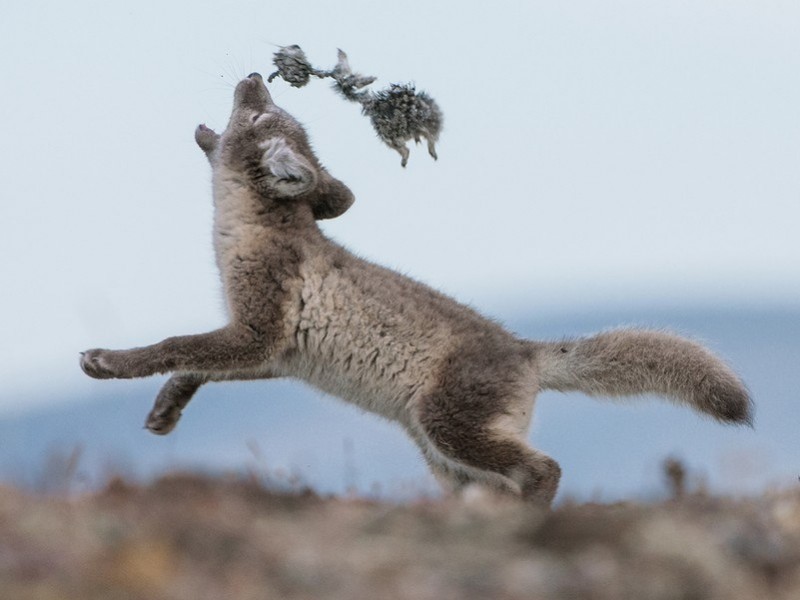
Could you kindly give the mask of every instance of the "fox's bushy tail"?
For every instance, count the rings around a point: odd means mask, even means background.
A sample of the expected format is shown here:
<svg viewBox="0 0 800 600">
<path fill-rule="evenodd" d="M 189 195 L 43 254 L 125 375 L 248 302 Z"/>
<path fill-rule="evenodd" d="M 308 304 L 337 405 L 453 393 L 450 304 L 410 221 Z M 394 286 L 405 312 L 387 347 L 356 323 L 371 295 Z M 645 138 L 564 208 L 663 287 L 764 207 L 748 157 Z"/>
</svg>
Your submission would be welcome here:
<svg viewBox="0 0 800 600">
<path fill-rule="evenodd" d="M 585 338 L 548 343 L 536 343 L 541 388 L 562 391 L 578 391 L 591 395 L 615 397 L 651 393 L 658 394 L 712 416 L 722 422 L 752 425 L 752 402 L 745 386 L 736 374 L 723 362 L 702 345 L 666 332 L 637 329 L 617 329 Z"/>
</svg>

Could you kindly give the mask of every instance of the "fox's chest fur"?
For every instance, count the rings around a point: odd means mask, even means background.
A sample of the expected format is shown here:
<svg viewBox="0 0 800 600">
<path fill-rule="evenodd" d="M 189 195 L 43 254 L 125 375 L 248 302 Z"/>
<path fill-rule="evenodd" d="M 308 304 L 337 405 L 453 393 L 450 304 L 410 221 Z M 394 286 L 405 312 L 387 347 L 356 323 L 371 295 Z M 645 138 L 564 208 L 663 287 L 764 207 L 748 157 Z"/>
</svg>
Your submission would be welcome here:
<svg viewBox="0 0 800 600">
<path fill-rule="evenodd" d="M 235 174 L 224 169 L 214 177 L 214 204 L 213 243 L 217 266 L 223 278 L 224 284 L 226 274 L 230 272 L 236 262 L 253 255 L 265 241 L 266 232 L 263 223 L 259 222 L 258 213 L 262 207 L 249 191 L 245 182 L 241 181 Z"/>
<path fill-rule="evenodd" d="M 456 338 L 449 322 L 432 314 L 430 319 L 421 323 L 405 314 L 416 314 L 421 298 L 398 298 L 399 289 L 406 284 L 401 277 L 393 277 L 378 267 L 356 259 L 344 265 L 330 264 L 323 256 L 306 262 L 300 268 L 302 283 L 298 300 L 285 316 L 292 324 L 293 338 L 288 349 L 275 364 L 278 374 L 300 378 L 325 391 L 392 420 L 407 423 L 409 405 L 433 385 L 442 360 L 449 352 Z"/>
</svg>

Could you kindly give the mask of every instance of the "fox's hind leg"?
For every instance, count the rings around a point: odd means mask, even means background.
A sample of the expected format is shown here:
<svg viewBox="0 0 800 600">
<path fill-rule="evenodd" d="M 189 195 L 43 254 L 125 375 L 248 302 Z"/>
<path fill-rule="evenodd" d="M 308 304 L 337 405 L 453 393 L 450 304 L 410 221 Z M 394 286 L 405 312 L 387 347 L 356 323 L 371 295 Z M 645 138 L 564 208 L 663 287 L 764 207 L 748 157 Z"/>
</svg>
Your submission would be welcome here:
<svg viewBox="0 0 800 600">
<path fill-rule="evenodd" d="M 451 411 L 453 404 L 432 395 L 421 404 L 418 416 L 419 435 L 424 436 L 423 451 L 435 476 L 457 491 L 474 482 L 502 492 L 518 494 L 523 500 L 542 506 L 550 506 L 557 490 L 561 472 L 559 465 L 552 458 L 528 446 L 520 434 L 498 424 L 503 422 L 503 417 L 481 420 L 475 418 L 474 411 L 468 410 L 469 402 L 458 403 L 468 408 L 462 411 Z"/>
<path fill-rule="evenodd" d="M 447 446 L 445 439 L 440 438 L 434 442 L 446 459 L 431 468 L 439 481 L 445 481 L 456 492 L 461 491 L 471 484 L 477 484 L 499 492 L 517 495 L 524 501 L 544 507 L 550 506 L 556 494 L 561 473 L 558 463 L 547 455 L 531 448 L 521 441 L 509 439 L 484 439 L 474 445 L 473 450 L 465 455 L 460 455 Z"/>
</svg>

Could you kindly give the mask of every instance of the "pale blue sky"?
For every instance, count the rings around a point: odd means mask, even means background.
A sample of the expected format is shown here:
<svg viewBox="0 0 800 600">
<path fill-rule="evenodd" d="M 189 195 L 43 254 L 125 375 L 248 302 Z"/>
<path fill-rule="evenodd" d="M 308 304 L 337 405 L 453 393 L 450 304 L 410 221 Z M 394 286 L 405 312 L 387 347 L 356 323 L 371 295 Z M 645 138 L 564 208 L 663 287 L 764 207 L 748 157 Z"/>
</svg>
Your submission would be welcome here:
<svg viewBox="0 0 800 600">
<path fill-rule="evenodd" d="M 127 347 L 220 326 L 224 318 L 210 243 L 211 204 L 208 167 L 192 136 L 198 122 L 222 129 L 229 114 L 233 83 L 253 70 L 269 74 L 274 44 L 300 43 L 317 66 L 332 66 L 339 46 L 347 51 L 355 70 L 380 76 L 379 83 L 412 80 L 440 101 L 446 120 L 437 164 L 421 148 L 413 150 L 407 170 L 377 139 L 356 106 L 339 100 L 322 81 L 298 91 L 279 81 L 271 86 L 276 101 L 306 124 L 322 161 L 357 194 L 357 204 L 343 217 L 324 228 L 355 252 L 421 279 L 501 319 L 547 311 L 629 303 L 686 304 L 800 303 L 800 3 L 787 1 L 419 2 L 100 2 L 51 2 L 7 3 L 0 19 L 0 71 L 3 75 L 0 198 L 0 275 L 5 291 L 0 297 L 0 412 L 25 402 L 47 402 L 64 386 L 79 392 L 94 384 L 77 369 L 78 352 L 90 346 Z"/>
</svg>

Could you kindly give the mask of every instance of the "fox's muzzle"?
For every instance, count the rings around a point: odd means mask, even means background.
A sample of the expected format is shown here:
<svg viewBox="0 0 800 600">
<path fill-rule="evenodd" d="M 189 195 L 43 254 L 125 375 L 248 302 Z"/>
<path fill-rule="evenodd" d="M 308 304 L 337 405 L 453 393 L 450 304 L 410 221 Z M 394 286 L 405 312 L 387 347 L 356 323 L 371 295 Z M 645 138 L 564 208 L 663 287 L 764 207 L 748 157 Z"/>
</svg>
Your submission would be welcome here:
<svg viewBox="0 0 800 600">
<path fill-rule="evenodd" d="M 273 104 L 271 96 L 264 83 L 262 76 L 258 73 L 254 72 L 244 79 L 237 85 L 234 96 L 234 108 L 245 108 L 260 111 Z"/>
</svg>

